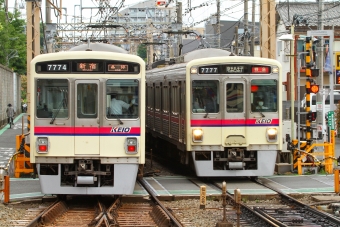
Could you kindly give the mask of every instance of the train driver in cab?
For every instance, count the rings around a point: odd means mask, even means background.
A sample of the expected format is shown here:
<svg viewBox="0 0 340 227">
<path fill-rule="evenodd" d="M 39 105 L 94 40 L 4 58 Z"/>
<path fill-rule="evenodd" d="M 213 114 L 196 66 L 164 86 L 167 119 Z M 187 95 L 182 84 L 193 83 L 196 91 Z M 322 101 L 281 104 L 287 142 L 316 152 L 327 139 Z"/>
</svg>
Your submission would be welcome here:
<svg viewBox="0 0 340 227">
<path fill-rule="evenodd" d="M 121 100 L 117 99 L 117 95 L 118 94 L 114 93 L 112 94 L 111 95 L 111 106 L 110 104 L 111 114 L 114 115 L 122 115 L 123 113 L 123 108 L 127 110 L 131 107 L 132 107 L 134 103 L 134 99 L 132 99 L 130 104 L 127 103 Z"/>
<path fill-rule="evenodd" d="M 215 96 L 213 93 L 212 89 L 206 88 L 207 89 L 203 89 L 203 103 L 205 111 L 210 113 L 214 113 L 218 112 L 216 107 L 216 103 Z"/>
<path fill-rule="evenodd" d="M 256 110 L 268 109 L 268 107 L 266 107 L 264 102 L 263 98 L 259 98 L 257 101 Z"/>
</svg>

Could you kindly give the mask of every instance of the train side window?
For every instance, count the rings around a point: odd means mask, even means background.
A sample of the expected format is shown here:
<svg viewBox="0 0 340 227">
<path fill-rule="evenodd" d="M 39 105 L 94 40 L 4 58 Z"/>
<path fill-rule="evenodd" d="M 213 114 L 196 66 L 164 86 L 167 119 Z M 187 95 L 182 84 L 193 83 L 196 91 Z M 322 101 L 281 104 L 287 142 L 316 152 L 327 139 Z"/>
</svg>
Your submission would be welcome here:
<svg viewBox="0 0 340 227">
<path fill-rule="evenodd" d="M 155 96 L 155 109 L 156 111 L 160 111 L 161 107 L 161 88 L 160 86 L 156 86 L 155 93 L 156 93 Z"/>
<path fill-rule="evenodd" d="M 173 113 L 179 113 L 179 100 L 180 96 L 179 95 L 179 91 L 178 86 L 173 86 L 172 89 L 171 95 L 172 93 L 171 102 L 171 109 Z"/>
<path fill-rule="evenodd" d="M 68 94 L 69 88 L 69 84 L 67 79 L 38 79 L 36 83 L 37 83 L 36 102 L 37 103 L 36 110 L 36 116 L 39 118 L 51 118 L 53 117 L 58 118 L 68 118 L 69 114 L 68 108 L 69 98 Z"/>
<path fill-rule="evenodd" d="M 227 112 L 229 112 L 240 113 L 244 111 L 244 85 L 241 83 L 227 83 L 226 86 L 226 106 Z"/>
<path fill-rule="evenodd" d="M 163 86 L 162 93 L 163 93 L 162 96 L 162 106 L 163 104 L 162 108 L 164 112 L 168 112 L 169 111 L 168 96 L 168 86 Z"/>
</svg>

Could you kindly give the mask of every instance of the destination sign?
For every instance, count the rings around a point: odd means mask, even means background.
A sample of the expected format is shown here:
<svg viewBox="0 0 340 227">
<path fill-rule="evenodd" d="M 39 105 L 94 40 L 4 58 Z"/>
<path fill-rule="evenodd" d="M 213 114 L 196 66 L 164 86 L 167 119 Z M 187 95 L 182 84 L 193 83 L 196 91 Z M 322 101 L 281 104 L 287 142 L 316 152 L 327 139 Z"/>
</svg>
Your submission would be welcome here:
<svg viewBox="0 0 340 227">
<path fill-rule="evenodd" d="M 94 72 L 98 72 L 99 70 L 99 64 L 94 62 L 79 62 L 81 63 L 77 63 L 77 71 L 83 71 Z"/>
<path fill-rule="evenodd" d="M 108 64 L 108 71 L 111 72 L 128 72 L 129 70 L 128 64 Z"/>
<path fill-rule="evenodd" d="M 227 74 L 236 74 L 245 73 L 245 67 L 240 65 L 231 66 L 227 65 L 225 68 Z"/>
</svg>

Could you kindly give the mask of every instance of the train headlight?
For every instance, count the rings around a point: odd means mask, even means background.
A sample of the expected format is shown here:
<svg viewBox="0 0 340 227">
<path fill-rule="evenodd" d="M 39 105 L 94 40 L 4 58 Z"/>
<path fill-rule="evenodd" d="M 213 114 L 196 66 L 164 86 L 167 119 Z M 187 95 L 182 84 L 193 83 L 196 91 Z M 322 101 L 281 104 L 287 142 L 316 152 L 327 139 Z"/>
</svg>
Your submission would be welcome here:
<svg viewBox="0 0 340 227">
<path fill-rule="evenodd" d="M 192 67 L 190 70 L 191 74 L 197 74 L 197 68 L 196 67 Z"/>
<path fill-rule="evenodd" d="M 49 144 L 48 139 L 47 137 L 38 137 L 37 140 L 36 145 L 37 153 L 48 153 Z"/>
<path fill-rule="evenodd" d="M 267 141 L 270 142 L 276 142 L 277 140 L 277 129 L 275 128 L 267 128 L 267 134 L 266 132 Z"/>
<path fill-rule="evenodd" d="M 126 138 L 125 146 L 125 150 L 126 154 L 134 154 L 138 153 L 138 145 L 137 138 L 133 137 L 130 137 Z"/>
<path fill-rule="evenodd" d="M 272 73 L 279 73 L 279 68 L 277 67 L 273 67 L 272 69 Z"/>
<path fill-rule="evenodd" d="M 193 142 L 202 142 L 203 140 L 203 130 L 201 129 L 194 129 L 193 128 L 192 133 Z"/>
</svg>

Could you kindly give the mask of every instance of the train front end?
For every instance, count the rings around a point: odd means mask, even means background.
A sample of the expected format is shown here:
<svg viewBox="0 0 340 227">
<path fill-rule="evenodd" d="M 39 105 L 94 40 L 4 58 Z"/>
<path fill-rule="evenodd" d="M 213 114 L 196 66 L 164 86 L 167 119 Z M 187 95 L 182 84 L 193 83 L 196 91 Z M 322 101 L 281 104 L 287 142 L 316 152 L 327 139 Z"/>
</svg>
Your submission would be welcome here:
<svg viewBox="0 0 340 227">
<path fill-rule="evenodd" d="M 212 58 L 201 60 L 194 60 L 187 65 L 187 81 L 186 88 L 187 92 L 186 103 L 190 110 L 185 113 L 188 120 L 186 125 L 187 133 L 186 150 L 191 152 L 197 176 L 204 177 L 247 176 L 264 176 L 273 175 L 277 153 L 282 149 L 281 119 L 282 113 L 281 66 L 277 61 L 259 58 L 230 56 L 223 58 Z"/>
<path fill-rule="evenodd" d="M 31 148 L 30 161 L 35 164 L 40 181 L 42 193 L 49 194 L 110 195 L 133 194 L 136 178 L 145 161 L 145 97 L 140 94 L 145 94 L 145 66 L 143 60 L 136 56 L 118 53 L 89 51 L 77 51 L 42 55 L 35 57 L 31 64 L 31 107 L 30 111 L 31 119 L 30 144 Z M 131 106 L 120 113 L 114 113 L 111 106 L 112 94 L 116 95 Z"/>
</svg>

